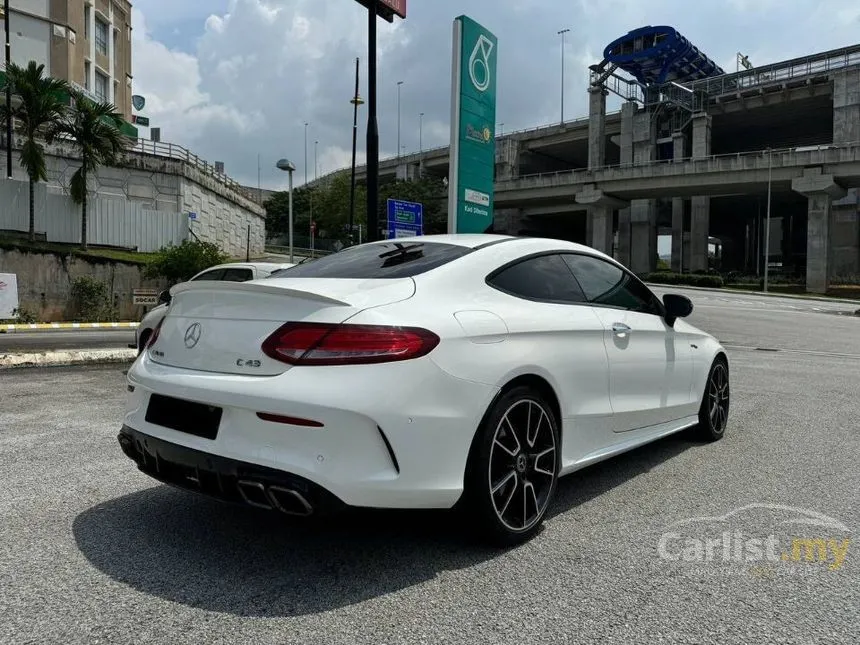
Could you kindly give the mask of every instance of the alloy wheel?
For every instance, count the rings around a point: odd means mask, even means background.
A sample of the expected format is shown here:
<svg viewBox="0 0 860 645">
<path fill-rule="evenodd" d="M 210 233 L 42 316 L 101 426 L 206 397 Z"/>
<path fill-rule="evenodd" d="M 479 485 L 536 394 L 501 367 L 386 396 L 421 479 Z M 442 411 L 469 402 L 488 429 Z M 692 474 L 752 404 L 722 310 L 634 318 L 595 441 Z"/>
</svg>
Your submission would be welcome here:
<svg viewBox="0 0 860 645">
<path fill-rule="evenodd" d="M 708 395 L 709 399 L 708 406 L 709 423 L 712 431 L 716 434 L 722 434 L 725 430 L 727 424 L 729 404 L 729 389 L 728 374 L 725 365 L 718 363 L 714 367 L 711 376 L 708 389 Z"/>
<path fill-rule="evenodd" d="M 517 532 L 526 531 L 540 521 L 549 502 L 556 476 L 556 435 L 549 414 L 538 402 L 530 399 L 523 399 L 511 405 L 504 414 L 495 430 L 490 451 L 488 481 L 493 507 L 498 518 L 509 530 Z"/>
</svg>

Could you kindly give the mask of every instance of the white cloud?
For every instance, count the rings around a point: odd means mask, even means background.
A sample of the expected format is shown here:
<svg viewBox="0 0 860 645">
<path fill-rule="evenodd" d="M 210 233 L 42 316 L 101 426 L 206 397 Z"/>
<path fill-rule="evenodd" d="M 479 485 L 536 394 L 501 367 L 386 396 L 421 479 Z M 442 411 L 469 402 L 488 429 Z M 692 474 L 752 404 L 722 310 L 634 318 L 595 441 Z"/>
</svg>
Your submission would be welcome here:
<svg viewBox="0 0 860 645">
<path fill-rule="evenodd" d="M 367 99 L 366 46 L 366 11 L 355 2 L 339 0 L 137 0 L 133 14 L 134 30 L 135 91 L 148 97 L 147 117 L 162 127 L 163 139 L 184 145 L 208 160 L 224 159 L 228 172 L 239 180 L 256 185 L 258 152 L 263 158 L 263 185 L 282 186 L 285 177 L 272 167 L 278 158 L 291 157 L 304 177 L 304 122 L 310 122 L 309 176 L 313 176 L 313 141 L 319 140 L 319 166 L 323 172 L 349 165 L 351 155 L 354 60 L 361 58 L 361 95 Z M 856 0 L 834 0 L 825 6 L 810 0 L 776 4 L 774 0 L 739 0 L 708 4 L 666 0 L 644 3 L 639 0 L 519 1 L 469 0 L 468 14 L 489 26 L 499 37 L 500 76 L 497 121 L 509 132 L 559 120 L 560 56 L 558 30 L 567 26 L 565 114 L 568 120 L 587 115 L 588 65 L 599 62 L 606 44 L 632 29 L 647 24 L 671 24 L 729 71 L 734 71 L 735 51 L 743 51 L 758 65 L 855 43 L 860 12 Z M 409 17 L 392 25 L 379 20 L 378 100 L 381 155 L 397 153 L 397 80 L 402 80 L 401 138 L 409 151 L 418 150 L 418 113 L 424 112 L 423 147 L 447 144 L 450 88 L 451 24 L 458 12 L 451 2 L 411 2 Z M 364 159 L 367 105 L 360 109 L 358 159 Z M 157 41 L 152 33 L 181 45 L 184 52 Z M 148 18 L 158 21 L 152 31 L 146 26 Z M 181 24 L 181 42 L 172 33 Z"/>
</svg>

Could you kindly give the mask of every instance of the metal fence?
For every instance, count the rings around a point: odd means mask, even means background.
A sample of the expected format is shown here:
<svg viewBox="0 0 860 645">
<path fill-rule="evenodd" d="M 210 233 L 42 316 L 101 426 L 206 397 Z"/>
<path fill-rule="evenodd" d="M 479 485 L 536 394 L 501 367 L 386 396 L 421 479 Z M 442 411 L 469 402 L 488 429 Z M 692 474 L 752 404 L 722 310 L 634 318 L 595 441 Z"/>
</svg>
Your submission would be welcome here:
<svg viewBox="0 0 860 645">
<path fill-rule="evenodd" d="M 202 158 L 183 147 L 175 144 L 158 142 L 144 139 L 137 139 L 127 150 L 134 153 L 152 155 L 161 158 L 168 158 L 189 164 L 205 175 L 215 180 L 226 187 L 240 194 L 255 203 L 259 203 L 259 196 L 258 191 L 249 189 L 243 186 L 223 173 L 218 171 L 215 165 Z"/>
<path fill-rule="evenodd" d="M 91 197 L 88 201 L 88 243 L 95 245 L 113 246 L 133 249 L 143 252 L 153 252 L 171 244 L 179 244 L 188 236 L 187 218 L 182 213 L 150 210 L 137 203 L 124 200 L 99 197 Z M 73 202 L 69 196 L 49 191 L 44 184 L 36 184 L 34 196 L 36 232 L 50 242 L 75 244 L 81 242 L 81 207 Z M 0 230 L 29 232 L 29 191 L 27 182 L 2 179 L 0 183 Z"/>
</svg>

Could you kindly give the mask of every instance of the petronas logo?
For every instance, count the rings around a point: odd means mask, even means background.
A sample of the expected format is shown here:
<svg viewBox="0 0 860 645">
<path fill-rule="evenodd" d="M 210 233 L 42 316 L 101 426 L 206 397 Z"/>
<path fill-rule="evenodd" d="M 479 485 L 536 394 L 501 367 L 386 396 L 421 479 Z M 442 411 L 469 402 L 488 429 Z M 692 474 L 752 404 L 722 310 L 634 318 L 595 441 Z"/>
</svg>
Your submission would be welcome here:
<svg viewBox="0 0 860 645">
<path fill-rule="evenodd" d="M 490 57 L 494 44 L 482 34 L 478 39 L 469 60 L 469 73 L 472 84 L 479 92 L 484 92 L 488 90 L 491 84 Z"/>
</svg>

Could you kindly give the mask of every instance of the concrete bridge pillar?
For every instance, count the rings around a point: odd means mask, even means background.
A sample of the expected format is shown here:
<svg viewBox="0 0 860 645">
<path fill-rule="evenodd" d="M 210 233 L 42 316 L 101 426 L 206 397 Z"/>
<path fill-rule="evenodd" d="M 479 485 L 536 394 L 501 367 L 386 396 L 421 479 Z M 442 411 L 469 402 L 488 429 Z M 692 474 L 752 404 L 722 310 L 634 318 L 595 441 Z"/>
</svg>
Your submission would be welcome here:
<svg viewBox="0 0 860 645">
<path fill-rule="evenodd" d="M 803 176 L 792 181 L 792 189 L 797 192 L 806 196 L 808 200 L 807 259 L 806 290 L 815 293 L 826 293 L 830 285 L 832 253 L 832 240 L 833 200 L 845 198 L 847 191 L 836 183 L 833 176 L 822 174 L 821 168 L 807 168 Z"/>
<path fill-rule="evenodd" d="M 690 251 L 690 272 L 708 270 L 708 246 L 710 222 L 710 198 L 700 196 L 691 198 Z M 711 133 L 712 117 L 705 113 L 698 113 L 693 116 L 692 139 L 692 155 L 693 159 L 708 157 L 711 153 Z"/>
<path fill-rule="evenodd" d="M 496 156 L 496 181 L 510 180 L 519 177 L 520 144 L 518 140 L 510 138 L 503 139 L 497 143 Z"/>
<path fill-rule="evenodd" d="M 831 75 L 833 79 L 833 107 L 834 111 L 833 128 L 833 143 L 853 143 L 860 142 L 860 70 L 853 68 L 845 70 L 833 72 Z"/>
<path fill-rule="evenodd" d="M 672 271 L 677 273 L 681 272 L 684 264 L 682 257 L 682 252 L 684 240 L 684 227 L 686 203 L 686 199 L 675 197 L 672 202 L 672 233 L 671 256 L 671 267 Z M 673 135 L 673 161 L 679 161 L 683 159 L 685 155 L 686 145 L 686 137 L 683 132 L 675 132 Z"/>
<path fill-rule="evenodd" d="M 656 201 L 652 199 L 630 201 L 630 260 L 627 266 L 635 273 L 640 274 L 652 272 L 656 269 L 657 255 L 657 214 Z M 651 113 L 647 110 L 639 110 L 632 116 L 632 151 L 634 164 L 644 164 L 653 161 L 656 155 L 656 130 Z"/>
<path fill-rule="evenodd" d="M 588 165 L 589 169 L 598 168 L 605 165 L 606 143 L 606 98 L 609 92 L 602 87 L 589 87 L 589 112 Z"/>
<path fill-rule="evenodd" d="M 593 184 L 585 185 L 581 192 L 576 195 L 576 203 L 587 206 L 587 235 L 588 245 L 608 255 L 613 256 L 614 226 L 614 210 L 627 207 L 628 203 L 605 193 Z"/>
<path fill-rule="evenodd" d="M 633 164 L 633 123 L 637 110 L 636 102 L 629 101 L 622 104 L 621 113 L 620 158 L 621 166 L 629 166 Z M 616 259 L 629 268 L 631 264 L 631 207 L 627 207 L 619 209 L 618 228 L 618 244 L 616 252 Z"/>
</svg>

